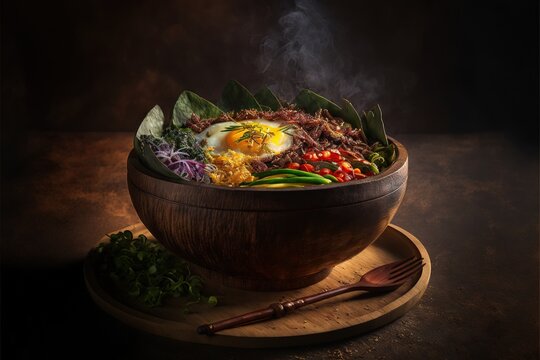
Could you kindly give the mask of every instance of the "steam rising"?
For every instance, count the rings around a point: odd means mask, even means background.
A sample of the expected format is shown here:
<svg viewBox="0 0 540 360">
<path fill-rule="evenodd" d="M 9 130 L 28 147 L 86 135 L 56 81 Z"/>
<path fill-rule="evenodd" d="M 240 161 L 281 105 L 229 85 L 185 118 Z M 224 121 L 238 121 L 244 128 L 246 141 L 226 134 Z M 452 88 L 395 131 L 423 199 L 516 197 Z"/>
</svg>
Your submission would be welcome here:
<svg viewBox="0 0 540 360">
<path fill-rule="evenodd" d="M 294 8 L 279 19 L 277 28 L 263 39 L 260 50 L 259 66 L 269 87 L 285 100 L 292 100 L 301 89 L 308 88 L 338 102 L 343 98 L 351 100 L 360 110 L 373 104 L 377 96 L 379 85 L 377 81 L 366 76 L 362 73 L 353 71 L 351 64 L 346 62 L 347 53 L 337 48 L 335 44 L 331 26 L 314 1 L 296 0 Z"/>
</svg>

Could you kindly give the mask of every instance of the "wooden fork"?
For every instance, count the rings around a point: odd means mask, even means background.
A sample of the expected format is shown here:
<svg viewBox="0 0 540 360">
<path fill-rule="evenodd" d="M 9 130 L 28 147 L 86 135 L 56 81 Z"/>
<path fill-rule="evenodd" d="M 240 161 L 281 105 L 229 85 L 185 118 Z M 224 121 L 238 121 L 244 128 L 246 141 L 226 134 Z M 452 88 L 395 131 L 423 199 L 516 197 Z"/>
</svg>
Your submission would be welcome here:
<svg viewBox="0 0 540 360">
<path fill-rule="evenodd" d="M 407 259 L 386 264 L 373 269 L 362 276 L 358 282 L 346 285 L 336 288 L 290 301 L 278 303 L 274 303 L 265 308 L 240 315 L 210 324 L 205 324 L 198 327 L 197 333 L 211 335 L 219 331 L 251 323 L 285 316 L 296 309 L 342 294 L 355 291 L 385 292 L 394 290 L 406 282 L 407 279 L 421 270 L 424 265 L 423 258 L 418 258 L 412 257 Z"/>
</svg>

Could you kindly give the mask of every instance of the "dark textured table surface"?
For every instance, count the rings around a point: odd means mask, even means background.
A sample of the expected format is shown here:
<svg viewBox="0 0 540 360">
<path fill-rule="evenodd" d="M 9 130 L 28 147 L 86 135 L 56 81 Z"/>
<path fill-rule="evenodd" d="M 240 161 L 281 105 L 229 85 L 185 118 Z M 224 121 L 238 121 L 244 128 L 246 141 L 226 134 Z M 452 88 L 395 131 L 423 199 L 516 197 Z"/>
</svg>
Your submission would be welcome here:
<svg viewBox="0 0 540 360">
<path fill-rule="evenodd" d="M 130 202 L 125 179 L 125 161 L 131 146 L 131 135 L 127 133 L 43 134 L 32 137 L 26 147 L 33 157 L 21 167 L 25 172 L 3 177 L 2 186 L 2 249 L 1 295 L 2 354 L 7 358 L 53 358 L 60 355 L 72 355 L 81 358 L 125 358 L 322 359 L 537 359 L 539 354 L 538 312 L 539 308 L 538 167 L 538 149 L 498 134 L 436 135 L 395 135 L 410 152 L 409 182 L 406 196 L 393 222 L 416 235 L 430 252 L 433 268 L 430 285 L 418 305 L 397 321 L 366 335 L 333 343 L 309 347 L 272 350 L 245 350 L 199 346 L 174 342 L 140 333 L 121 324 L 98 309 L 87 294 L 82 277 L 82 258 L 102 235 L 138 221 Z"/>
</svg>

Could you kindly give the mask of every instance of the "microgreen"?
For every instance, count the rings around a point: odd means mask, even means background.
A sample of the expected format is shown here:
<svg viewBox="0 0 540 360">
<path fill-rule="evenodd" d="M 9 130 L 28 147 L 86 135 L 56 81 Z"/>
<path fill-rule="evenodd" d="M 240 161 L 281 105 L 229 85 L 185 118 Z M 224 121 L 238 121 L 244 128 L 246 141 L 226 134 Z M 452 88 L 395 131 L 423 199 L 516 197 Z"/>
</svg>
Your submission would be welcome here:
<svg viewBox="0 0 540 360">
<path fill-rule="evenodd" d="M 213 296 L 206 296 L 202 294 L 203 283 L 200 277 L 191 273 L 189 266 L 185 261 L 175 256 L 158 243 L 150 240 L 142 234 L 135 238 L 129 230 L 109 235 L 110 242 L 99 244 L 96 250 L 99 256 L 102 272 L 107 276 L 125 288 L 128 295 L 136 299 L 145 305 L 151 307 L 160 306 L 166 297 L 185 297 L 187 302 L 183 310 L 189 312 L 189 305 L 201 302 L 205 302 L 212 306 L 217 305 L 217 298 Z"/>
<path fill-rule="evenodd" d="M 268 128 L 258 123 L 254 122 L 245 122 L 243 123 L 239 123 L 236 125 L 231 125 L 222 130 L 222 132 L 243 132 L 242 136 L 234 141 L 238 143 L 246 140 L 250 145 L 256 144 L 255 143 L 264 147 L 264 146 L 269 138 L 276 134 Z M 291 130 L 294 129 L 293 125 L 282 125 L 278 130 L 290 136 L 292 136 Z"/>
<path fill-rule="evenodd" d="M 252 147 L 253 144 L 264 145 L 270 136 L 274 136 L 274 132 L 265 127 L 260 124 L 252 122 L 248 122 L 244 123 L 240 123 L 237 125 L 231 125 L 225 128 L 222 132 L 243 132 L 242 136 L 235 140 L 238 143 L 243 141 L 247 141 Z"/>
</svg>

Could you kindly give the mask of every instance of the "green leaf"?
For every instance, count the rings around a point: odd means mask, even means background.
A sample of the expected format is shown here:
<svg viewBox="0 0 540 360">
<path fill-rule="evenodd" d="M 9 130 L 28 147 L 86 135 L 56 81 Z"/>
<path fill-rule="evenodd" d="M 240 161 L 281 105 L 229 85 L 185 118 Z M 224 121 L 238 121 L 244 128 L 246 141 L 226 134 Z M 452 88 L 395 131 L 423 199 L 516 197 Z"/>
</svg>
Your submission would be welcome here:
<svg viewBox="0 0 540 360">
<path fill-rule="evenodd" d="M 234 80 L 230 80 L 226 85 L 223 91 L 221 101 L 222 108 L 226 111 L 237 111 L 245 109 L 251 109 L 262 110 L 260 105 L 255 97 L 251 93 L 250 91 L 238 82 Z"/>
<path fill-rule="evenodd" d="M 141 157 L 142 153 L 142 144 L 140 141 L 141 136 L 146 135 L 150 135 L 158 138 L 162 136 L 164 120 L 164 115 L 162 110 L 159 105 L 155 105 L 147 114 L 139 126 L 139 127 L 134 138 L 134 148 L 137 154 Z"/>
<path fill-rule="evenodd" d="M 375 152 L 380 156 L 383 157 L 387 166 L 391 165 L 396 159 L 397 156 L 396 152 L 396 148 L 394 144 L 390 143 L 388 146 L 384 146 L 380 145 L 375 147 L 373 150 Z"/>
<path fill-rule="evenodd" d="M 309 161 L 309 163 L 317 168 L 321 169 L 322 168 L 327 168 L 333 171 L 338 170 L 339 168 L 339 166 L 334 163 L 330 162 L 320 161 Z"/>
<path fill-rule="evenodd" d="M 364 173 L 367 171 L 369 171 L 376 175 L 377 174 L 379 174 L 379 169 L 376 164 L 370 162 L 369 164 L 363 163 L 365 162 L 356 161 L 352 161 L 351 164 L 354 168 L 358 168 Z"/>
<path fill-rule="evenodd" d="M 102 243 L 97 247 L 102 250 L 99 256 L 100 261 L 99 268 L 103 275 L 108 276 L 121 286 L 118 288 L 147 306 L 154 307 L 162 304 L 162 299 L 166 297 L 185 297 L 193 303 L 199 302 L 202 298 L 210 305 L 214 304 L 218 299 L 210 299 L 201 293 L 203 283 L 200 277 L 192 274 L 187 263 L 171 253 L 160 244 L 155 241 L 150 241 L 142 234 L 135 238 L 131 232 L 125 231 L 109 235 L 110 241 L 107 243 Z M 187 307 L 190 302 L 185 305 Z"/>
<path fill-rule="evenodd" d="M 352 125 L 353 128 L 361 129 L 364 132 L 359 114 L 358 113 L 354 107 L 351 102 L 346 99 L 343 99 L 343 104 L 340 117 L 345 121 Z"/>
<path fill-rule="evenodd" d="M 342 111 L 340 107 L 333 102 L 314 92 L 308 89 L 304 89 L 297 95 L 293 102 L 301 109 L 311 114 L 315 114 L 318 110 L 322 109 L 326 109 L 334 116 L 341 116 Z"/>
<path fill-rule="evenodd" d="M 382 111 L 379 105 L 376 105 L 373 109 L 368 111 L 363 114 L 365 124 L 366 134 L 368 138 L 373 141 L 378 141 L 387 146 L 389 145 L 385 130 L 384 125 L 382 118 Z"/>
<path fill-rule="evenodd" d="M 282 107 L 282 105 L 278 98 L 275 95 L 268 87 L 264 87 L 254 95 L 254 96 L 261 106 L 261 107 L 265 106 L 274 111 L 276 111 Z"/>
<path fill-rule="evenodd" d="M 209 296 L 207 302 L 210 306 L 216 306 L 218 302 L 218 300 L 216 296 Z"/>
<path fill-rule="evenodd" d="M 215 105 L 209 101 L 190 91 L 183 91 L 180 95 L 173 109 L 172 122 L 176 127 L 183 127 L 190 118 L 194 114 L 203 119 L 216 118 L 224 112 Z"/>
</svg>

